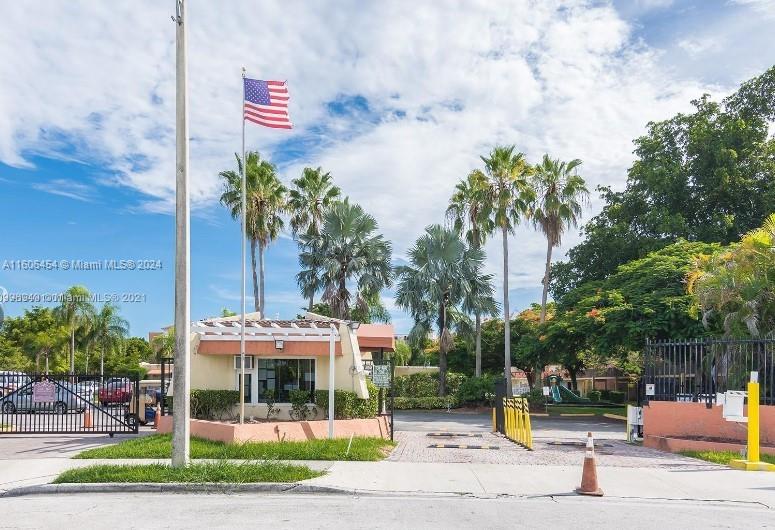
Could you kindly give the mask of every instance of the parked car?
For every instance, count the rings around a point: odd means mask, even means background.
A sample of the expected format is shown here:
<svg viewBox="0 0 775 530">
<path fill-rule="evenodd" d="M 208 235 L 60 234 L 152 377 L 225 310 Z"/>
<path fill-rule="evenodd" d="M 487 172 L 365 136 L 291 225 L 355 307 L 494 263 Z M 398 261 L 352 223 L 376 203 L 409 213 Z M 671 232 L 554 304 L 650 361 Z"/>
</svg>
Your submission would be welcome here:
<svg viewBox="0 0 775 530">
<path fill-rule="evenodd" d="M 113 404 L 126 404 L 130 402 L 133 390 L 133 385 L 127 378 L 111 378 L 98 390 L 98 399 L 101 405 L 105 406 Z"/>
<path fill-rule="evenodd" d="M 22 412 L 34 412 L 51 411 L 57 414 L 64 414 L 70 411 L 83 412 L 87 404 L 83 395 L 78 393 L 77 387 L 69 382 L 52 381 L 56 385 L 55 400 L 43 402 L 33 402 L 33 385 L 27 386 L 14 391 L 3 397 L 0 403 L 0 409 L 5 414 L 12 414 Z"/>
<path fill-rule="evenodd" d="M 0 371 L 0 395 L 6 395 L 26 385 L 31 381 L 30 377 L 22 372 L 6 371 Z"/>
</svg>

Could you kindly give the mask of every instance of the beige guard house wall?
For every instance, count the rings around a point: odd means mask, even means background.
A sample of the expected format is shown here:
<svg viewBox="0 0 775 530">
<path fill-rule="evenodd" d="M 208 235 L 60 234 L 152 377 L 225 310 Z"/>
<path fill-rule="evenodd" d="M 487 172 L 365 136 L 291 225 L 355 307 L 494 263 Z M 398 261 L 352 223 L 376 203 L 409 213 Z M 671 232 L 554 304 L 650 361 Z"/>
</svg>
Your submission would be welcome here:
<svg viewBox="0 0 775 530">
<path fill-rule="evenodd" d="M 207 354 L 198 352 L 202 341 L 196 333 L 192 338 L 191 377 L 191 389 L 224 389 L 233 390 L 237 389 L 237 383 L 234 356 L 239 354 L 239 342 L 236 340 L 236 351 L 229 354 Z M 369 397 L 357 333 L 344 323 L 338 326 L 339 335 L 334 364 L 335 368 L 334 379 L 336 389 L 354 392 L 360 398 L 365 399 Z M 268 355 L 254 355 L 254 368 L 253 372 L 254 389 L 257 376 L 257 360 L 261 358 L 290 359 L 315 358 L 315 389 L 324 390 L 329 389 L 329 355 L 285 355 L 279 353 Z M 247 417 L 266 418 L 267 408 L 266 404 L 257 402 L 257 397 L 253 391 L 253 402 L 245 404 L 245 413 Z M 280 409 L 277 419 L 289 419 L 290 404 L 277 402 L 276 406 Z M 324 418 L 324 411 L 318 410 L 317 419 Z M 328 352 L 328 339 L 325 338 L 325 348 Z"/>
</svg>

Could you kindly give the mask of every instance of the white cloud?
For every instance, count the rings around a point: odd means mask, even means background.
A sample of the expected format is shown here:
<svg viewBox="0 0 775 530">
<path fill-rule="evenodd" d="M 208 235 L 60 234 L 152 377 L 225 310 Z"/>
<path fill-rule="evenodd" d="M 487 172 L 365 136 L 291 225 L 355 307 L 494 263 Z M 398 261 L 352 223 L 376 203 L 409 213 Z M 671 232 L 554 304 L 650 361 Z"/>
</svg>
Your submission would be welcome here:
<svg viewBox="0 0 775 530">
<path fill-rule="evenodd" d="M 716 38 L 709 37 L 705 38 L 689 38 L 683 39 L 678 42 L 679 47 L 691 55 L 697 55 L 709 51 L 716 51 L 722 48 L 722 43 Z"/>
<path fill-rule="evenodd" d="M 303 164 L 323 165 L 351 197 L 372 212 L 401 255 L 426 224 L 440 222 L 454 183 L 479 164 L 479 157 L 497 143 L 514 143 L 534 160 L 546 152 L 564 158 L 580 157 L 591 189 L 600 183 L 622 189 L 632 157 L 632 139 L 643 132 L 645 123 L 688 108 L 688 101 L 708 89 L 700 83 L 678 79 L 661 65 L 658 53 L 633 38 L 629 25 L 607 4 L 582 0 L 563 2 L 411 2 L 407 0 L 368 3 L 262 2 L 259 17 L 254 3 L 234 2 L 224 5 L 199 0 L 188 3 L 192 199 L 198 208 L 217 208 L 218 170 L 233 166 L 233 152 L 240 148 L 240 69 L 244 64 L 252 77 L 289 79 L 292 118 L 297 128 L 289 133 L 248 127 L 248 146 L 284 159 L 279 147 L 286 138 L 313 140 L 302 160 L 282 165 L 285 180 L 295 177 Z M 28 166 L 31 155 L 67 156 L 110 169 L 111 181 L 146 193 L 145 211 L 169 211 L 174 194 L 174 26 L 170 20 L 172 2 L 4 3 L 0 9 L 5 31 L 0 36 L 0 116 L 0 161 L 14 166 Z M 512 241 L 512 280 L 514 288 L 539 285 L 545 245 L 541 236 L 525 226 Z M 344 94 L 364 96 L 374 116 L 330 117 L 326 105 Z M 489 243 L 491 272 L 499 272 L 500 243 Z M 668 7 L 668 0 L 650 0 L 647 8 Z M 563 248 L 569 248 L 578 238 L 569 233 Z M 220 299 L 233 300 L 231 293 L 219 292 Z"/>
<path fill-rule="evenodd" d="M 44 183 L 36 183 L 32 185 L 33 188 L 43 192 L 70 198 L 76 200 L 86 202 L 90 202 L 94 200 L 95 190 L 93 187 L 74 181 L 60 178 L 51 180 Z"/>
</svg>

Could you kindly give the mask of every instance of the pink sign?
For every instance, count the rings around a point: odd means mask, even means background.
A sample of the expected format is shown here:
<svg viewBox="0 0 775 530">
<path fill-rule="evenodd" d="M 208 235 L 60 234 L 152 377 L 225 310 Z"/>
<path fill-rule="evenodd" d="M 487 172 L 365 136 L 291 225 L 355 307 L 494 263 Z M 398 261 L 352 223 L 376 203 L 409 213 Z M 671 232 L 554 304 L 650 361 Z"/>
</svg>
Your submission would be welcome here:
<svg viewBox="0 0 775 530">
<path fill-rule="evenodd" d="M 33 383 L 33 403 L 52 402 L 56 400 L 56 386 L 53 382 L 45 381 Z"/>
</svg>

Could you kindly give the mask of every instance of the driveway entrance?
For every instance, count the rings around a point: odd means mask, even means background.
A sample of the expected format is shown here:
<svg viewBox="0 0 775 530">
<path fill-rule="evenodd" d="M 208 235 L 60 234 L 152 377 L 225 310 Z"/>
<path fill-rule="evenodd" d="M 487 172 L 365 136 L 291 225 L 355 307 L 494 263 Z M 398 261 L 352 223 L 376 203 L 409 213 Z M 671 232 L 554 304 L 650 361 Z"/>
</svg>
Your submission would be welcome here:
<svg viewBox="0 0 775 530">
<path fill-rule="evenodd" d="M 531 416 L 534 450 L 530 451 L 508 440 L 504 436 L 491 432 L 492 422 L 490 413 L 427 411 L 395 411 L 395 418 L 397 447 L 388 459 L 392 461 L 418 462 L 485 463 L 582 466 L 587 432 L 591 431 L 594 435 L 598 466 L 629 467 L 707 468 L 716 466 L 696 460 L 635 445 L 626 443 L 624 422 L 603 417 L 574 417 L 570 418 L 538 416 Z M 496 447 L 495 449 L 459 449 L 434 447 L 438 443 L 469 445 L 484 445 Z M 462 436 L 441 438 L 427 435 L 438 432 L 456 433 Z"/>
</svg>

